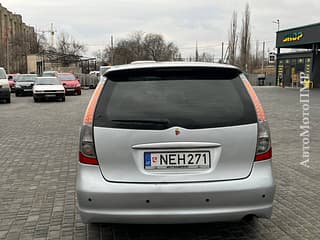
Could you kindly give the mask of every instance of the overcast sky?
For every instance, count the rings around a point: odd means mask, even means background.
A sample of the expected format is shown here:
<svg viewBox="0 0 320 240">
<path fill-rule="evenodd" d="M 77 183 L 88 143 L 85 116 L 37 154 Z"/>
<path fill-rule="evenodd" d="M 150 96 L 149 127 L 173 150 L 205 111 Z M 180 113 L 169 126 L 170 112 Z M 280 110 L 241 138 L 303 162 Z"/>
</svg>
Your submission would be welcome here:
<svg viewBox="0 0 320 240">
<path fill-rule="evenodd" d="M 239 0 L 110 0 L 5 0 L 0 0 L 0 3 L 11 11 L 22 15 L 24 22 L 41 30 L 50 29 L 50 23 L 54 23 L 55 29 L 59 32 L 64 31 L 69 33 L 77 40 L 86 45 L 88 50 L 87 55 L 90 56 L 95 50 L 100 49 L 109 44 L 110 35 L 114 35 L 115 41 L 134 31 L 161 33 L 166 39 L 176 43 L 185 57 L 194 53 L 195 44 L 197 40 L 200 53 L 204 51 L 214 54 L 217 58 L 221 56 L 221 41 L 227 41 L 232 13 L 235 9 L 238 13 L 238 25 L 240 25 L 246 2 L 250 4 L 251 12 L 252 43 L 255 48 L 256 40 L 260 40 L 260 50 L 262 46 L 262 41 L 267 41 L 267 50 L 274 47 L 275 32 L 278 26 L 272 22 L 280 18 L 281 29 L 320 22 L 320 5 L 318 0 L 251 0 L 245 1 Z"/>
</svg>

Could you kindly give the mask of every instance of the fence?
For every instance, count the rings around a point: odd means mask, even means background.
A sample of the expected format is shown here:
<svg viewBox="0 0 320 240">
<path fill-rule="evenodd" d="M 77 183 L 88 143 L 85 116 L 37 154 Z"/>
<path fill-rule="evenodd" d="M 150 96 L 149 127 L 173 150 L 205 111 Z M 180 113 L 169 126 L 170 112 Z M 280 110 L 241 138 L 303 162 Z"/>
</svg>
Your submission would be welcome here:
<svg viewBox="0 0 320 240">
<path fill-rule="evenodd" d="M 97 85 L 99 81 L 99 77 L 96 76 L 91 74 L 75 74 L 76 76 L 80 81 L 81 86 L 84 87 L 95 88 Z"/>
<path fill-rule="evenodd" d="M 74 74 L 80 79 L 81 86 L 85 87 L 94 88 L 96 87 L 99 81 L 99 77 L 96 76 L 92 74 L 84 74 L 76 73 L 78 74 Z M 267 74 L 264 82 L 264 86 L 275 86 L 276 84 L 276 78 L 275 74 Z M 257 86 L 258 84 L 258 74 L 246 74 L 247 77 L 252 86 Z"/>
<path fill-rule="evenodd" d="M 264 81 L 264 86 L 275 86 L 276 84 L 276 75 L 274 74 L 267 74 Z M 260 74 L 246 74 L 246 75 L 248 79 L 251 84 L 251 85 L 256 86 L 258 85 L 258 75 Z"/>
</svg>

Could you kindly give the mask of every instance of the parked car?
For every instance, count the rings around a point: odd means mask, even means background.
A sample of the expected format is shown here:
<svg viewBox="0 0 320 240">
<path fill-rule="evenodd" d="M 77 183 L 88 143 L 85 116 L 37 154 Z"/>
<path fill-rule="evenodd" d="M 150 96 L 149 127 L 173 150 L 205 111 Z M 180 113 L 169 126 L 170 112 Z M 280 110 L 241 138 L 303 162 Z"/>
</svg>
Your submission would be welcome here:
<svg viewBox="0 0 320 240">
<path fill-rule="evenodd" d="M 33 96 L 34 102 L 38 102 L 47 99 L 55 99 L 63 101 L 65 101 L 65 90 L 61 82 L 58 78 L 54 77 L 38 77 L 35 82 L 35 84 L 33 88 Z"/>
<path fill-rule="evenodd" d="M 56 71 L 45 71 L 42 73 L 42 77 L 57 77 L 58 72 Z"/>
<path fill-rule="evenodd" d="M 15 94 L 17 97 L 25 95 L 29 95 L 32 96 L 32 91 L 34 83 L 37 77 L 37 75 L 35 74 L 19 74 L 17 77 L 15 88 Z"/>
<path fill-rule="evenodd" d="M 100 71 L 91 71 L 90 70 L 89 75 L 93 75 L 97 77 L 100 77 Z"/>
<path fill-rule="evenodd" d="M 81 95 L 81 87 L 80 80 L 76 78 L 74 74 L 72 73 L 58 73 L 57 76 L 62 83 L 65 88 L 66 92 L 66 94 Z"/>
<path fill-rule="evenodd" d="M 11 92 L 11 93 L 15 93 L 15 87 L 18 74 L 8 74 L 8 79 Z"/>
<path fill-rule="evenodd" d="M 9 83 L 7 77 L 6 72 L 4 68 L 0 67 L 0 100 L 4 100 L 8 103 L 10 103 L 11 102 L 10 89 Z"/>
<path fill-rule="evenodd" d="M 100 82 L 93 95 L 86 111 L 80 137 L 79 168 L 77 179 L 77 187 L 78 205 L 83 223 L 191 223 L 198 222 L 231 221 L 253 216 L 267 218 L 271 217 L 275 186 L 271 165 L 272 154 L 270 132 L 263 109 L 253 89 L 243 73 L 237 68 L 229 65 L 198 63 L 151 63 L 147 64 L 133 64 L 114 67 L 106 73 L 106 79 Z"/>
</svg>

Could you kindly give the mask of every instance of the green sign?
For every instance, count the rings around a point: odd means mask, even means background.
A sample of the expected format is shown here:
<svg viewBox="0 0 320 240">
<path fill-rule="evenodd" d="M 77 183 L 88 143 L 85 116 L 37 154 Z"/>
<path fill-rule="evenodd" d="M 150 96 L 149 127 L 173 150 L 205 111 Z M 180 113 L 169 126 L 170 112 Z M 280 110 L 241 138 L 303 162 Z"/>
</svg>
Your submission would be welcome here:
<svg viewBox="0 0 320 240">
<path fill-rule="evenodd" d="M 305 35 L 301 32 L 293 32 L 295 33 L 291 33 L 286 35 L 285 36 L 282 41 L 285 43 L 290 42 L 300 41 L 303 37 Z"/>
</svg>

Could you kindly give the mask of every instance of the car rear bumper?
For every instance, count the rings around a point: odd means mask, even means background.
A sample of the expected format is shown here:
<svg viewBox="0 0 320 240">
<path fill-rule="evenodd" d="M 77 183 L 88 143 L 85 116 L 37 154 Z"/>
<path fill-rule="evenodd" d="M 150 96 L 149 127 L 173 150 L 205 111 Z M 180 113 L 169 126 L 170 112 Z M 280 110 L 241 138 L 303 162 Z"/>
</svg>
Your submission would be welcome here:
<svg viewBox="0 0 320 240">
<path fill-rule="evenodd" d="M 10 98 L 10 89 L 8 88 L 0 88 L 0 99 L 6 99 Z"/>
<path fill-rule="evenodd" d="M 19 88 L 15 88 L 15 93 L 19 95 L 30 95 L 30 97 L 33 93 L 32 89 L 27 89 Z"/>
<path fill-rule="evenodd" d="M 79 93 L 77 94 L 81 93 L 81 87 L 67 88 L 69 87 L 65 88 L 66 92 L 66 94 L 72 94 Z"/>
<path fill-rule="evenodd" d="M 99 167 L 95 166 L 80 164 L 77 179 L 77 187 L 78 203 L 81 217 L 83 222 L 88 223 L 96 223 L 100 222 L 111 223 L 148 223 L 152 224 L 161 223 L 193 223 L 200 222 L 233 221 L 239 220 L 248 215 L 256 215 L 257 217 L 270 218 L 272 211 L 272 206 L 275 188 L 274 180 L 272 174 L 271 161 L 267 161 L 255 162 L 253 167 L 252 172 L 248 178 L 239 180 L 212 182 L 188 183 L 172 183 L 167 184 L 161 183 L 148 184 L 122 183 L 114 183 L 106 181 L 102 176 Z"/>
<path fill-rule="evenodd" d="M 54 100 L 54 98 L 59 99 L 64 97 L 65 95 L 65 93 L 39 93 L 35 94 L 34 92 L 33 96 L 36 98 L 41 99 L 45 99 L 45 98 L 49 99 L 53 98 Z"/>
</svg>

